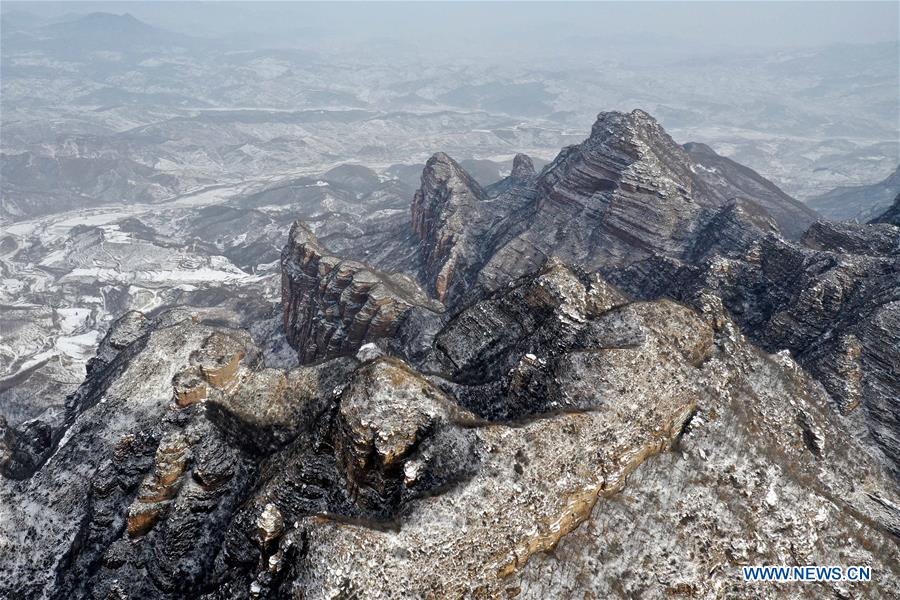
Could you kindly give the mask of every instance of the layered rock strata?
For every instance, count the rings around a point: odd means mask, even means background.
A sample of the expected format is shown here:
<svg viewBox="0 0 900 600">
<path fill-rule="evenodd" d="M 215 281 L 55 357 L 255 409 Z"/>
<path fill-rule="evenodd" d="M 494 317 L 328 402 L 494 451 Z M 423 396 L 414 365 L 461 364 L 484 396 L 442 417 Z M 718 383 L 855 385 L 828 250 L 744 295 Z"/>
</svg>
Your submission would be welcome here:
<svg viewBox="0 0 900 600">
<path fill-rule="evenodd" d="M 355 353 L 365 343 L 391 337 L 397 330 L 407 313 L 416 306 L 438 313 L 442 308 L 439 302 L 432 300 L 407 276 L 379 272 L 361 263 L 336 257 L 323 248 L 309 228 L 303 222 L 296 222 L 291 230 L 289 240 L 282 254 L 282 299 L 284 326 L 288 340 L 297 351 L 302 362 Z"/>
</svg>

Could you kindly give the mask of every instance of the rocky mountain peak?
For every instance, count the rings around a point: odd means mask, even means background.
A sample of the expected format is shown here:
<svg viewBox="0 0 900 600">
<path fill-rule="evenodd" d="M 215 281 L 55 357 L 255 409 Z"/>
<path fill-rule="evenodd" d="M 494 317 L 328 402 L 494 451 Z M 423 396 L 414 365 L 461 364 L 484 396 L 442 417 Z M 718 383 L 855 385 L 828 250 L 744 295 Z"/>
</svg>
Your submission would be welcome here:
<svg viewBox="0 0 900 600">
<path fill-rule="evenodd" d="M 866 590 L 873 597 L 897 597 L 900 448 L 898 395 L 900 300 L 897 226 L 822 223 L 809 228 L 801 243 L 784 239 L 780 220 L 794 213 L 784 194 L 760 176 L 701 145 L 677 146 L 649 114 L 601 113 L 588 140 L 565 149 L 538 177 L 526 156 L 518 155 L 508 185 L 483 189 L 449 155 L 436 153 L 427 163 L 408 218 L 393 204 L 378 223 L 334 221 L 335 206 L 293 225 L 281 255 L 283 331 L 269 314 L 240 328 L 225 326 L 219 314 L 183 307 L 153 316 L 127 312 L 112 326 L 64 410 L 17 425 L 0 424 L 0 597 L 96 598 L 468 597 L 745 597 L 748 588 L 735 574 L 745 564 L 866 564 L 877 574 Z M 329 173 L 330 188 L 363 186 L 371 174 L 349 166 Z M 334 241 L 344 228 L 376 240 L 373 253 Z M 302 366 L 280 354 L 282 338 L 296 350 Z M 759 598 L 781 598 L 784 589 L 760 586 Z"/>
<path fill-rule="evenodd" d="M 297 221 L 292 228 L 281 258 L 283 321 L 289 343 L 297 350 L 301 363 L 329 357 L 355 353 L 362 345 L 393 335 L 406 314 L 416 306 L 428 311 L 440 311 L 440 304 L 430 299 L 410 277 L 400 274 L 387 274 L 375 270 L 362 263 L 334 256 L 321 245 L 312 230 L 303 221 Z"/>
<path fill-rule="evenodd" d="M 536 176 L 536 174 L 532 159 L 526 154 L 519 153 L 514 156 L 512 171 L 511 171 L 510 177 L 517 182 L 525 182 L 530 180 Z"/>
<path fill-rule="evenodd" d="M 426 163 L 421 179 L 422 188 L 426 188 L 430 190 L 444 189 L 448 192 L 447 199 L 452 197 L 454 201 L 483 198 L 484 193 L 480 186 L 459 163 L 443 152 L 437 152 Z"/>
<path fill-rule="evenodd" d="M 428 160 L 422 174 L 420 189 L 416 192 L 411 207 L 412 229 L 420 241 L 420 254 L 423 265 L 423 277 L 430 290 L 439 300 L 444 301 L 448 298 L 457 276 L 477 263 L 477 249 L 474 240 L 480 233 L 479 204 L 488 197 L 479 184 L 455 161 L 444 153 L 437 153 Z"/>
<path fill-rule="evenodd" d="M 565 149 L 541 175 L 541 189 L 550 204 L 578 203 L 587 207 L 600 200 L 599 195 L 608 193 L 647 194 L 655 196 L 654 204 L 659 204 L 661 199 L 678 201 L 682 199 L 690 200 L 694 188 L 689 156 L 664 130 L 658 122 L 645 112 L 637 110 L 630 113 L 614 112 L 599 113 L 588 138 L 579 145 Z M 663 210 L 676 208 L 663 205 Z"/>
<path fill-rule="evenodd" d="M 626 162 L 625 167 L 644 161 L 655 162 L 672 172 L 667 175 L 690 179 L 689 170 L 690 159 L 680 146 L 672 139 L 656 119 L 644 111 L 637 109 L 629 113 L 615 111 L 599 113 L 591 131 L 591 135 L 584 144 L 590 146 L 594 152 L 602 151 L 618 156 Z"/>
</svg>

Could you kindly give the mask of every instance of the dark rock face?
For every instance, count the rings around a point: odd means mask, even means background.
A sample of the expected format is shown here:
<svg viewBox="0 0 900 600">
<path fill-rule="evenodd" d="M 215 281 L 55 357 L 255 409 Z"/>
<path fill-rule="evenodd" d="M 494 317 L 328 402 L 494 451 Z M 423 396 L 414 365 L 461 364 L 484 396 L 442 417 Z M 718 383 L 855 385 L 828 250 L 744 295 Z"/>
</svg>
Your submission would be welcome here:
<svg viewBox="0 0 900 600">
<path fill-rule="evenodd" d="M 336 452 L 340 468 L 346 473 L 349 492 L 356 502 L 370 510 L 390 511 L 412 495 L 454 483 L 476 469 L 475 434 L 464 426 L 476 423 L 476 418 L 459 407 L 452 399 L 403 363 L 382 358 L 359 368 L 344 391 L 338 411 L 335 436 Z"/>
<path fill-rule="evenodd" d="M 419 239 L 423 266 L 422 273 L 430 292 L 441 301 L 445 301 L 453 294 L 454 286 L 466 281 L 468 272 L 477 267 L 481 261 L 478 239 L 482 233 L 481 205 L 486 199 L 485 191 L 457 163 L 442 152 L 433 156 L 427 163 L 422 175 L 422 186 L 415 194 L 411 208 L 412 228 Z"/>
<path fill-rule="evenodd" d="M 604 113 L 599 116 L 588 139 L 580 145 L 567 148 L 544 170 L 535 184 L 534 199 L 525 210 L 509 215 L 507 227 L 500 229 L 492 245 L 495 249 L 480 275 L 481 281 L 489 287 L 534 269 L 550 254 L 591 269 L 603 264 L 629 262 L 653 252 L 680 254 L 699 222 L 706 197 L 692 198 L 694 184 L 687 155 L 646 112 L 636 111 L 630 114 Z"/>
<path fill-rule="evenodd" d="M 890 465 L 899 458 L 900 279 L 895 227 L 814 224 L 799 243 L 784 240 L 770 206 L 781 196 L 726 199 L 728 189 L 753 190 L 754 176 L 721 167 L 727 186 L 695 173 L 698 163 L 644 112 L 601 114 L 588 141 L 566 150 L 537 177 L 521 157 L 509 178 L 483 190 L 452 160 L 440 154 L 428 161 L 407 227 L 419 241 L 415 255 L 399 244 L 367 264 L 331 254 L 302 222 L 295 223 L 282 256 L 284 329 L 305 366 L 286 368 L 264 363 L 266 355 L 247 332 L 210 324 L 189 311 L 175 308 L 152 319 L 130 312 L 111 327 L 82 386 L 66 401 L 65 410 L 13 428 L 0 426 L 0 595 L 46 598 L 582 597 L 742 596 L 747 591 L 735 573 L 746 564 L 869 564 L 878 575 L 865 592 L 880 598 L 900 595 L 900 499 Z M 781 598 L 785 589 L 774 586 L 753 589 L 760 598 Z M 400 263 L 421 280 L 375 268 Z M 793 589 L 801 597 L 820 597 L 822 586 Z M 837 583 L 834 594 L 852 595 Z"/>
<path fill-rule="evenodd" d="M 698 147 L 688 146 L 711 166 L 705 166 L 672 140 L 652 117 L 642 111 L 600 114 L 589 138 L 580 145 L 567 148 L 537 176 L 527 155 L 516 155 L 510 177 L 484 189 L 446 154 L 435 154 L 427 163 L 411 206 L 411 224 L 406 226 L 416 240 L 415 258 L 408 256 L 405 247 L 397 246 L 394 253 L 367 256 L 368 265 L 417 272 L 422 288 L 453 311 L 459 309 L 472 288 L 490 292 L 540 267 L 551 255 L 589 270 L 627 264 L 658 254 L 680 259 L 699 256 L 712 237 L 727 235 L 747 241 L 758 229 L 775 232 L 783 221 L 793 231 L 810 220 L 810 212 L 756 174 Z M 294 296 L 291 288 L 286 286 L 284 299 L 292 320 L 296 318 L 295 304 L 308 305 L 304 295 Z M 303 350 L 302 361 L 335 353 Z M 742 220 L 726 231 L 722 228 L 727 220 Z M 332 338 L 335 349 L 344 341 L 340 333 Z"/>
<path fill-rule="evenodd" d="M 588 578 L 574 574 L 597 549 L 586 539 L 584 554 L 566 542 L 585 523 L 617 519 L 618 494 L 637 473 L 642 498 L 663 498 L 671 512 L 640 511 L 657 536 L 683 530 L 669 522 L 691 506 L 709 516 L 678 541 L 733 548 L 752 528 L 759 560 L 775 560 L 783 549 L 804 547 L 804 558 L 815 564 L 839 552 L 883 573 L 874 586 L 888 595 L 900 585 L 890 566 L 897 556 L 888 531 L 900 522 L 895 487 L 854 438 L 846 437 L 824 394 L 788 357 L 764 357 L 745 341 L 723 311 L 712 303 L 700 313 L 670 301 L 632 302 L 604 280 L 551 260 L 535 273 L 470 304 L 447 322 L 417 366 L 394 357 L 340 358 L 287 370 L 263 367 L 254 344 L 244 332 L 207 326 L 181 313 L 140 326 L 141 336 L 96 366 L 71 405 L 76 408 L 52 457 L 28 478 L 0 485 L 0 549 L 10 558 L 0 572 L 0 592 L 52 597 L 242 598 L 332 594 L 363 589 L 367 596 L 500 594 L 513 587 L 528 597 L 546 595 L 548 576 L 573 593 L 614 585 L 601 569 Z M 735 487 L 733 508 L 702 494 L 716 487 L 711 481 L 699 487 L 658 466 L 679 457 L 685 447 L 703 477 Z M 733 585 L 732 569 L 745 560 L 735 554 L 722 574 L 698 557 L 684 576 L 701 592 Z M 662 561 L 656 549 L 624 526 L 625 536 L 610 528 L 603 539 L 619 544 L 627 561 Z M 621 573 L 622 584 L 656 595 L 678 582 L 640 583 Z M 816 523 L 816 530 L 777 526 L 790 512 Z M 766 526 L 732 525 L 723 532 L 721 522 L 749 512 Z M 563 543 L 565 563 L 551 562 L 543 552 Z M 142 321 L 131 316 L 120 324 L 127 329 Z M 847 545 L 853 536 L 864 536 L 866 545 Z M 867 485 L 848 494 L 860 478 Z"/>
<path fill-rule="evenodd" d="M 535 168 L 532 159 L 527 155 L 519 153 L 515 155 L 513 162 L 513 166 L 509 177 L 516 182 L 525 183 L 531 181 L 536 175 Z"/>
<path fill-rule="evenodd" d="M 419 235 L 424 260 L 423 285 L 450 306 L 456 305 L 452 285 L 493 290 L 537 268 L 551 255 L 590 270 L 628 264 L 655 255 L 690 259 L 702 251 L 703 237 L 729 234 L 717 231 L 723 207 L 738 206 L 745 221 L 764 231 L 780 231 L 797 238 L 816 218 L 814 213 L 751 170 L 718 155 L 703 145 L 678 146 L 650 115 L 641 111 L 600 113 L 589 138 L 579 145 L 566 148 L 536 177 L 524 156 L 517 157 L 511 176 L 483 191 L 446 155 L 436 155 L 425 169 L 422 185 L 413 203 L 413 230 Z M 740 224 L 730 235 L 747 237 L 746 227 Z"/>
<path fill-rule="evenodd" d="M 874 256 L 900 255 L 900 228 L 893 226 L 887 221 L 874 222 L 868 225 L 861 225 L 850 223 L 838 223 L 823 221 L 819 221 L 807 230 L 802 239 L 803 245 L 816 250 L 821 250 L 844 254 Z"/>
<path fill-rule="evenodd" d="M 844 413 L 862 407 L 871 434 L 895 468 L 900 468 L 900 444 L 898 440 L 898 368 L 900 357 L 896 323 L 900 317 L 900 246 L 900 230 L 892 226 L 822 223 L 815 224 L 804 236 L 802 245 L 787 242 L 771 234 L 734 245 L 730 239 L 720 247 L 711 247 L 703 260 L 691 263 L 654 258 L 611 275 L 613 279 L 631 292 L 644 297 L 671 296 L 698 307 L 716 295 L 750 338 L 769 352 L 787 350 L 824 385 Z"/>
<path fill-rule="evenodd" d="M 754 244 L 762 234 L 778 234 L 778 228 L 773 218 L 760 206 L 748 200 L 733 200 L 714 212 L 698 231 L 689 247 L 683 256 L 686 261 L 694 263 L 717 253 L 727 256 L 739 256 Z"/>
<path fill-rule="evenodd" d="M 11 479 L 25 479 L 35 472 L 49 456 L 53 449 L 52 426 L 42 419 L 27 421 L 17 428 L 10 427 L 4 418 L 0 417 L 0 474 Z"/>
<path fill-rule="evenodd" d="M 411 279 L 405 276 L 380 273 L 359 262 L 341 259 L 328 253 L 304 223 L 298 221 L 291 229 L 289 241 L 282 254 L 282 297 L 285 330 L 292 346 L 297 349 L 301 362 L 310 362 L 318 359 L 354 353 L 365 343 L 392 336 L 397 330 L 405 314 L 417 305 L 439 312 L 440 304 L 428 298 Z"/>
</svg>

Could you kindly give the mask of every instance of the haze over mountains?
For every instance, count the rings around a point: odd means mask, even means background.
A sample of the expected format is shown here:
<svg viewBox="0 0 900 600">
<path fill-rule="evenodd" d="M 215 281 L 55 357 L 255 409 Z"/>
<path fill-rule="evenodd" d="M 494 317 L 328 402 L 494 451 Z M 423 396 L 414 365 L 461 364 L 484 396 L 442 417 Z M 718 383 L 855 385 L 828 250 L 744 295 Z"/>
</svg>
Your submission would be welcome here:
<svg viewBox="0 0 900 600">
<path fill-rule="evenodd" d="M 285 171 L 349 160 L 371 165 L 424 160 L 437 146 L 462 158 L 488 158 L 523 150 L 549 160 L 560 146 L 578 141 L 575 133 L 602 108 L 629 110 L 638 106 L 653 113 L 680 140 L 710 143 L 716 150 L 758 171 L 801 200 L 839 186 L 871 183 L 887 176 L 898 165 L 896 42 L 814 47 L 729 47 L 694 37 L 683 43 L 676 32 L 629 35 L 624 17 L 617 32 L 595 33 L 594 37 L 560 36 L 557 20 L 528 21 L 526 15 L 537 8 L 510 6 L 505 21 L 530 23 L 527 30 L 564 43 L 550 45 L 546 52 L 521 44 L 479 56 L 455 52 L 462 43 L 445 31 L 430 46 L 417 37 L 399 38 L 395 45 L 371 42 L 384 25 L 351 44 L 347 37 L 362 16 L 330 29 L 300 28 L 287 46 L 279 35 L 251 37 L 209 36 L 209 28 L 196 27 L 197 35 L 172 32 L 128 14 L 74 13 L 77 4 L 50 18 L 29 18 L 27 5 L 4 4 L 3 68 L 3 155 L 52 157 L 65 161 L 96 155 L 121 162 L 122 178 L 156 184 L 156 195 L 172 194 L 194 183 Z M 76 201 L 58 197 L 82 186 L 63 179 L 47 201 Z M 400 9 L 386 4 L 375 23 L 389 22 Z M 4 212 L 12 215 L 34 211 L 4 199 Z M 159 181 L 174 174 L 181 187 Z M 32 177 L 50 168 L 37 164 Z M 362 15 L 379 9 L 365 6 Z"/>
<path fill-rule="evenodd" d="M 892 597 L 900 595 L 900 338 L 900 78 L 896 4 L 438 4 L 5 3 L 0 10 L 0 558 L 0 595 L 49 598 L 620 597 Z M 737 574 L 748 564 L 871 565 L 873 582 L 749 587 Z"/>
<path fill-rule="evenodd" d="M 900 193 L 900 165 L 896 170 L 883 180 L 869 185 L 839 187 L 824 194 L 810 199 L 809 205 L 826 217 L 836 220 L 851 220 L 862 222 L 875 218 L 886 210 Z"/>
</svg>

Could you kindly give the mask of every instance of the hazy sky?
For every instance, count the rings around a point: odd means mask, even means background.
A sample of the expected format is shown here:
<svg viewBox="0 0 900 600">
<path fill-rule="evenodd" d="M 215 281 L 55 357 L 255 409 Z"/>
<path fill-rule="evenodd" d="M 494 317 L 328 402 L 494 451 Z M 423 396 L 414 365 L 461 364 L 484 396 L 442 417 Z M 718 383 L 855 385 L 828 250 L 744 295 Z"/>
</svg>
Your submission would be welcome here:
<svg viewBox="0 0 900 600">
<path fill-rule="evenodd" d="M 2 11 L 20 10 L 47 17 L 98 11 L 121 13 L 128 12 L 149 23 L 185 33 L 205 36 L 242 33 L 265 33 L 280 44 L 306 30 L 341 37 L 379 37 L 454 45 L 461 41 L 486 37 L 508 40 L 518 36 L 539 44 L 554 44 L 568 37 L 602 36 L 625 43 L 639 43 L 642 35 L 655 40 L 666 39 L 679 45 L 726 46 L 741 48 L 891 41 L 900 39 L 900 2 L 510 2 L 341 2 L 315 3 L 269 2 L 2 2 Z"/>
</svg>

